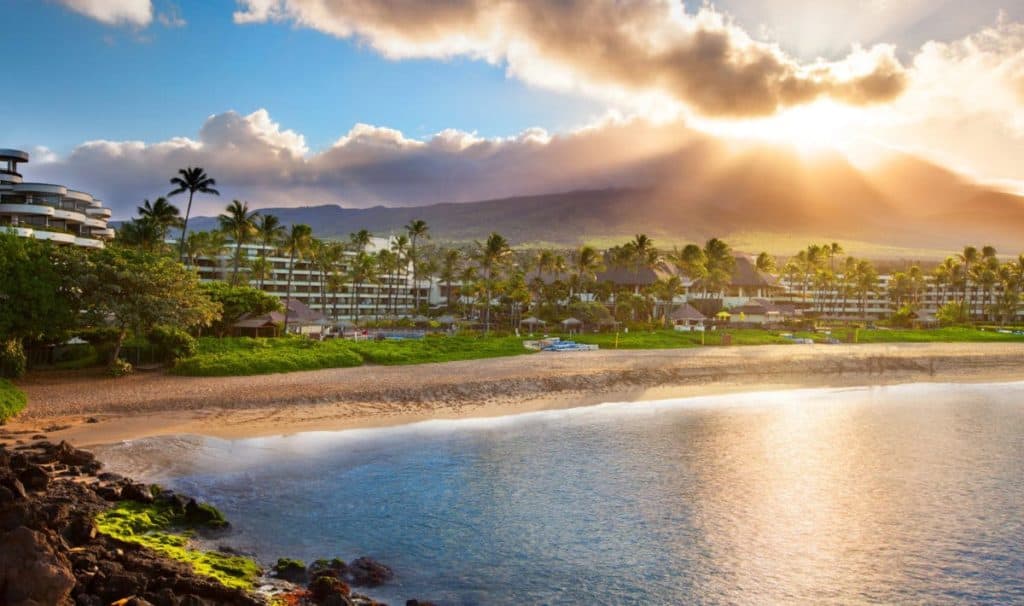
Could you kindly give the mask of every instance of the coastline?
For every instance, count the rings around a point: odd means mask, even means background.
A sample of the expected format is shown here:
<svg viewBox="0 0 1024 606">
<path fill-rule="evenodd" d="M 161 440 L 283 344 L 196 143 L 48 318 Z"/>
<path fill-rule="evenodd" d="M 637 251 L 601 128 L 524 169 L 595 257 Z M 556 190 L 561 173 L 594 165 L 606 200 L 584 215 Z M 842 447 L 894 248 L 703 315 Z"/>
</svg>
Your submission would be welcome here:
<svg viewBox="0 0 1024 606">
<path fill-rule="evenodd" d="M 902 343 L 850 345 L 779 345 L 671 350 L 605 350 L 565 354 L 556 353 L 410 366 L 372 366 L 244 377 L 197 378 L 145 373 L 122 379 L 110 379 L 84 373 L 37 373 L 20 384 L 30 398 L 24 414 L 2 430 L 0 443 L 39 434 L 85 447 L 157 435 L 194 434 L 225 438 L 257 437 L 311 431 L 399 425 L 423 420 L 498 416 L 616 401 L 634 401 L 797 388 L 881 385 L 915 382 L 1004 382 L 1024 379 L 1024 343 Z"/>
</svg>

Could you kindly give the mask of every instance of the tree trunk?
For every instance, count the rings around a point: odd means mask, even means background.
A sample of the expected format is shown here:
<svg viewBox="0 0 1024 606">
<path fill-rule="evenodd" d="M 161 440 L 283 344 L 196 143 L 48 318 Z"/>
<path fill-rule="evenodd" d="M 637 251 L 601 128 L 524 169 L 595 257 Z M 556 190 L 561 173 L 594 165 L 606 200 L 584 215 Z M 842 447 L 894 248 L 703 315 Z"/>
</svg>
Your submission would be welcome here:
<svg viewBox="0 0 1024 606">
<path fill-rule="evenodd" d="M 126 334 L 126 330 L 121 330 L 118 334 L 117 338 L 115 342 L 114 348 L 110 362 L 111 365 L 116 364 L 119 357 Z"/>
<path fill-rule="evenodd" d="M 185 240 L 190 213 L 194 192 L 190 191 L 190 193 L 185 216 L 183 224 L 181 237 L 179 243 L 179 259 L 183 259 L 185 257 L 184 252 Z"/>
<path fill-rule="evenodd" d="M 286 289 L 284 324 L 284 332 L 286 336 L 288 332 L 289 307 L 294 267 L 294 259 L 295 255 L 294 250 L 290 252 L 289 268 Z"/>
</svg>

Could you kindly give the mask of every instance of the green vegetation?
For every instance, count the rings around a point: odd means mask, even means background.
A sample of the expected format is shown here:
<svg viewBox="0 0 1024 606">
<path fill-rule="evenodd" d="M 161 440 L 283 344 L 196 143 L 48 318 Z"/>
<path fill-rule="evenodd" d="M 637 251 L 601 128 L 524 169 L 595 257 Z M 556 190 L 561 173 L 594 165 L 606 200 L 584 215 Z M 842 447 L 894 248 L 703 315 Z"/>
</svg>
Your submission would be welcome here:
<svg viewBox="0 0 1024 606">
<path fill-rule="evenodd" d="M 1002 333 L 992 330 L 984 330 L 967 327 L 945 327 L 947 328 L 927 329 L 858 330 L 857 339 L 859 343 L 929 342 L 1024 342 L 1024 335 Z"/>
<path fill-rule="evenodd" d="M 98 532 L 117 540 L 146 547 L 166 557 L 189 564 L 199 574 L 210 577 L 229 587 L 249 590 L 262 571 L 257 563 L 248 558 L 211 551 L 202 551 L 189 547 L 190 538 L 196 529 L 203 526 L 218 527 L 223 525 L 223 517 L 218 511 L 212 523 L 197 524 L 182 511 L 173 509 L 168 503 L 145 504 L 129 501 L 124 501 L 97 516 L 95 521 Z M 216 511 L 208 504 L 205 509 Z"/>
<path fill-rule="evenodd" d="M 497 357 L 530 353 L 523 347 L 521 339 L 513 337 L 430 336 L 423 339 L 388 341 L 361 341 L 333 340 L 320 342 L 299 338 L 227 338 L 223 339 L 205 338 L 199 340 L 199 351 L 197 355 L 182 360 L 172 369 L 175 374 L 193 376 L 235 376 L 359 366 L 365 364 L 400 365 Z"/>
<path fill-rule="evenodd" d="M 5 379 L 0 378 L 0 424 L 2 424 L 23 410 L 26 405 L 27 401 L 26 395 L 9 381 Z"/>
</svg>

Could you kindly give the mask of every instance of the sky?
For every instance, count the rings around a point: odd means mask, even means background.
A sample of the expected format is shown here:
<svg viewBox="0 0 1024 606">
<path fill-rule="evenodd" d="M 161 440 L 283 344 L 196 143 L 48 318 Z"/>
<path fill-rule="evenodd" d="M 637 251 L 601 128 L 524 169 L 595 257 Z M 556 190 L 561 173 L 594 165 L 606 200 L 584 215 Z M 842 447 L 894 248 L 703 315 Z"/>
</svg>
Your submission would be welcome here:
<svg viewBox="0 0 1024 606">
<path fill-rule="evenodd" d="M 144 199 L 163 195 L 176 168 L 201 164 L 218 182 L 223 198 L 242 198 L 257 207 L 336 203 L 352 207 L 462 201 L 581 188 L 644 184 L 645 167 L 697 138 L 709 137 L 737 145 L 768 142 L 805 151 L 838 150 L 864 167 L 889 152 L 911 153 L 986 183 L 1016 192 L 1024 189 L 1024 2 L 1013 0 L 727 0 L 711 3 L 657 0 L 209 0 L 0 0 L 7 26 L 0 42 L 7 92 L 0 101 L 0 146 L 27 149 L 34 156 L 23 172 L 29 179 L 67 184 L 103 197 L 122 219 Z M 198 211 L 215 211 L 224 201 L 202 201 Z"/>
</svg>

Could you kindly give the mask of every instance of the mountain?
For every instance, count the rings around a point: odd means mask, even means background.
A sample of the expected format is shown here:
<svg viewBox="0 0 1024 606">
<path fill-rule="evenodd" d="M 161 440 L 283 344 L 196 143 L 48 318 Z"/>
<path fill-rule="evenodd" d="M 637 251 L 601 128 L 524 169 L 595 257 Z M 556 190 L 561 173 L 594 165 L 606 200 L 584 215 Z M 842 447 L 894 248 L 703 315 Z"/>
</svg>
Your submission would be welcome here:
<svg viewBox="0 0 1024 606">
<path fill-rule="evenodd" d="M 732 234 L 756 233 L 805 238 L 852 240 L 888 246 L 953 249 L 967 243 L 988 244 L 1016 252 L 1024 232 L 1024 198 L 973 183 L 946 169 L 912 156 L 894 155 L 870 170 L 860 170 L 838 153 L 805 156 L 796 151 L 767 145 L 732 151 L 705 146 L 685 149 L 645 168 L 654 187 L 585 190 L 471 202 L 434 204 L 415 207 L 344 208 L 334 205 L 264 209 L 288 223 L 309 223 L 320 238 L 343 237 L 362 228 L 381 234 L 397 232 L 411 219 L 426 219 L 435 238 L 455 240 L 480 239 L 497 230 L 514 243 L 541 242 L 573 244 L 585 241 L 602 241 L 643 233 L 676 243 Z M 196 229 L 213 229 L 216 219 L 197 216 L 190 225 Z"/>
</svg>

